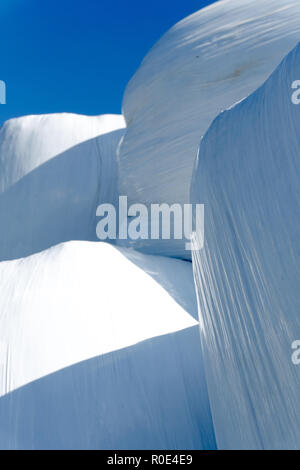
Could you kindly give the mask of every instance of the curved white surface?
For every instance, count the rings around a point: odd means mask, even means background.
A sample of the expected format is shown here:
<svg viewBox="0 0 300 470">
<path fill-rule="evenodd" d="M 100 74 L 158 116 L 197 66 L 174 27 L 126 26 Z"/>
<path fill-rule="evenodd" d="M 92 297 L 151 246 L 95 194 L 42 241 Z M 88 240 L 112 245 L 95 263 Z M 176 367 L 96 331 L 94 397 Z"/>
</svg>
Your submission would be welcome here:
<svg viewBox="0 0 300 470">
<path fill-rule="evenodd" d="M 218 448 L 300 449 L 300 369 L 292 360 L 294 340 L 299 339 L 300 329 L 299 223 L 300 177 L 299 151 L 300 147 L 300 106 L 292 103 L 292 95 L 298 91 L 292 88 L 294 81 L 300 77 L 300 44 L 284 60 L 263 86 L 241 103 L 219 115 L 201 142 L 199 157 L 193 178 L 192 201 L 205 203 L 205 243 L 203 249 L 195 253 L 194 266 L 209 394 Z"/>
<path fill-rule="evenodd" d="M 300 30 L 300 2 L 296 0 L 222 0 L 186 18 L 170 29 L 146 56 L 138 70 L 127 86 L 123 102 L 123 112 L 128 127 L 120 148 L 120 193 L 129 196 L 129 203 L 189 203 L 190 179 L 200 139 L 212 121 L 220 112 L 243 98 L 260 86 L 282 59 L 298 43 Z M 190 253 L 185 251 L 182 243 L 139 240 L 132 245 L 154 253 L 186 258 L 190 258 Z"/>
<path fill-rule="evenodd" d="M 23 259 L 0 263 L 0 417 L 0 449 L 210 449 L 216 446 L 204 372 L 197 321 L 189 314 L 196 315 L 191 263 L 135 253 L 131 250 L 120 250 L 106 243 L 69 242 Z"/>
<path fill-rule="evenodd" d="M 183 329 L 197 324 L 196 320 L 183 309 L 161 285 L 139 267 L 134 264 L 117 249 L 108 244 L 75 241 L 59 245 L 45 251 L 23 259 L 0 263 L 0 283 L 1 287 L 0 310 L 0 335 L 1 351 L 0 394 L 5 394 L 21 386 L 65 367 L 90 358 L 126 347 L 146 339 Z M 156 263 L 157 275 L 162 285 L 166 283 L 172 284 L 171 278 L 176 272 L 179 279 L 191 274 L 185 270 L 185 262 L 181 265 L 174 260 L 170 267 L 164 267 L 164 258 Z M 195 293 L 191 283 L 190 292 L 186 291 L 186 304 L 193 305 L 189 297 Z M 165 271 L 159 274 L 160 263 Z M 142 265 L 141 254 L 138 262 Z"/>
<path fill-rule="evenodd" d="M 3 192 L 26 175 L 44 163 L 59 155 L 84 142 L 125 127 L 124 117 L 120 115 L 111 115 L 87 116 L 69 113 L 58 113 L 60 114 L 32 115 L 11 119 L 5 122 L 0 128 L 0 191 Z"/>
<path fill-rule="evenodd" d="M 99 203 L 115 203 L 117 196 L 117 173 L 116 150 L 123 133 L 124 121 L 122 116 L 107 115 L 94 117 L 69 114 L 54 114 L 52 115 L 30 116 L 9 120 L 0 129 L 0 260 L 20 258 L 48 248 L 58 243 L 74 239 L 85 240 L 96 240 L 96 209 Z"/>
</svg>

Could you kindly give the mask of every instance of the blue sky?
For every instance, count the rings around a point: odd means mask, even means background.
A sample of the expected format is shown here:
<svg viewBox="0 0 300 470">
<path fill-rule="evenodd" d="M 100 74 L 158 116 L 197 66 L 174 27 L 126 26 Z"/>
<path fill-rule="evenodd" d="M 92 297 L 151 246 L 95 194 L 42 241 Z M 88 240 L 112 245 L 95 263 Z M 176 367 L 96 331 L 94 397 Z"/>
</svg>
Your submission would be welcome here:
<svg viewBox="0 0 300 470">
<path fill-rule="evenodd" d="M 186 16 L 213 2 L 212 0 L 152 0 L 148 2 L 140 0 L 0 0 L 0 42 L 1 48 L 0 79 L 7 83 L 7 105 L 0 105 L 0 123 L 9 118 L 27 114 L 59 112 L 65 111 L 86 114 L 119 113 L 121 109 L 122 97 L 126 85 L 147 52 L 158 39 L 175 23 Z"/>
</svg>

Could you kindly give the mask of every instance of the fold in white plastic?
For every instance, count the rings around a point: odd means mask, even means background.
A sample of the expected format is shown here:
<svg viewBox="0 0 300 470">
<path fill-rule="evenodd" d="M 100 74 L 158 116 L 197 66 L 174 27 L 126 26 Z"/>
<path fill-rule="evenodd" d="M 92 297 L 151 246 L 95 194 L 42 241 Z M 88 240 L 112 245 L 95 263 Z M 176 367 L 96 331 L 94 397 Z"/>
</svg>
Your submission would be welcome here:
<svg viewBox="0 0 300 470">
<path fill-rule="evenodd" d="M 298 43 L 300 30 L 300 2 L 296 0 L 222 0 L 186 18 L 170 29 L 146 56 L 138 70 L 127 86 L 123 102 L 123 113 L 126 119 L 127 131 L 120 147 L 120 193 L 129 196 L 129 203 L 188 203 L 191 175 L 200 139 L 212 121 L 220 112 L 246 96 L 260 86 L 282 59 Z M 190 258 L 190 253 L 185 251 L 184 242 L 172 241 L 138 240 L 132 245 L 149 252 L 186 258 Z"/>
<path fill-rule="evenodd" d="M 294 340 L 300 340 L 300 280 L 299 263 L 300 217 L 299 209 L 300 189 L 300 107 L 296 98 L 295 80 L 300 80 L 300 44 L 284 60 L 263 86 L 245 100 L 218 116 L 202 140 L 192 186 L 192 201 L 205 204 L 205 234 L 204 249 L 194 253 L 194 266 L 207 380 L 218 448 L 293 449 L 300 448 L 300 368 L 292 360 Z"/>
</svg>

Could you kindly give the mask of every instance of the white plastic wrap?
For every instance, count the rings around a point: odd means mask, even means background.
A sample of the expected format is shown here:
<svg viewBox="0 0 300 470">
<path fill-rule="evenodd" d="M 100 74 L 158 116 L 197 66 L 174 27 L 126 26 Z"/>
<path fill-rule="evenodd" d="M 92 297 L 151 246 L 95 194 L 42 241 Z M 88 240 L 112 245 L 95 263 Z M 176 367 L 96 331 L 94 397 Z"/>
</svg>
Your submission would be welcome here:
<svg viewBox="0 0 300 470">
<path fill-rule="evenodd" d="M 0 448 L 34 449 L 45 448 L 98 448 L 102 449 L 139 448 L 207 448 L 216 447 L 205 381 L 197 323 L 193 316 L 197 315 L 191 263 L 157 257 L 150 257 L 129 251 L 117 249 L 109 244 L 78 241 L 65 243 L 24 259 L 0 263 L 0 394 Z"/>
<path fill-rule="evenodd" d="M 192 201 L 205 204 L 205 234 L 204 249 L 194 253 L 194 264 L 206 374 L 218 448 L 295 449 L 300 447 L 300 367 L 292 362 L 292 343 L 300 338 L 299 216 L 300 144 L 300 107 L 294 94 L 300 95 L 293 84 L 300 76 L 300 44 L 284 60 L 263 86 L 245 100 L 219 115 L 202 140 L 192 186 Z"/>
<path fill-rule="evenodd" d="M 71 114 L 54 114 L 48 115 L 28 116 L 7 121 L 0 129 L 0 260 L 12 259 L 29 255 L 47 248 L 55 244 L 73 239 L 96 240 L 96 207 L 102 202 L 116 202 L 117 192 L 117 176 L 116 149 L 123 134 L 124 120 L 122 116 L 108 115 L 91 117 Z"/>
<path fill-rule="evenodd" d="M 120 193 L 129 196 L 129 203 L 188 203 L 191 174 L 200 139 L 219 112 L 240 100 L 260 86 L 282 59 L 298 43 L 300 30 L 300 2 L 296 0 L 222 0 L 186 18 L 170 29 L 146 56 L 138 70 L 127 86 L 123 102 L 123 113 L 126 119 L 127 131 L 120 147 Z M 137 240 L 133 245 L 148 252 L 165 254 L 189 259 L 190 253 L 184 250 L 184 243 L 147 240 Z"/>
</svg>

